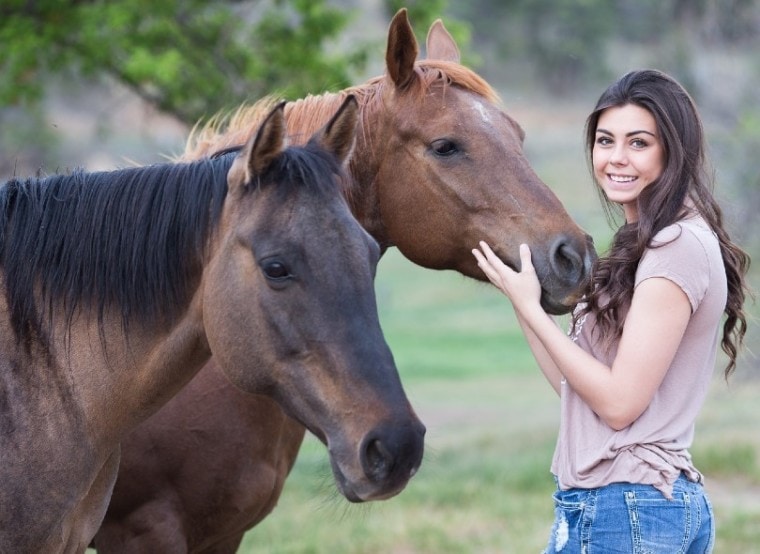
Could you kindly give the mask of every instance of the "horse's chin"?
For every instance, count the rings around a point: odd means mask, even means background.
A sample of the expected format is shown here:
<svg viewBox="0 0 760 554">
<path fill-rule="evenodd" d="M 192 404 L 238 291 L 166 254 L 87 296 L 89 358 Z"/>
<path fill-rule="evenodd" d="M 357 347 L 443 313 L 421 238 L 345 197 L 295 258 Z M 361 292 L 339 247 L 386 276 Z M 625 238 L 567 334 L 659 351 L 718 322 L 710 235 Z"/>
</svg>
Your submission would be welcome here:
<svg viewBox="0 0 760 554">
<path fill-rule="evenodd" d="M 357 491 L 357 487 L 348 479 L 340 468 L 339 464 L 331 457 L 330 460 L 332 470 L 336 485 L 339 491 L 349 502 L 356 503 L 361 503 L 371 499 L 362 497 L 362 495 Z"/>
<path fill-rule="evenodd" d="M 560 316 L 569 313 L 573 310 L 579 299 L 575 297 L 567 297 L 561 300 L 558 300 L 549 295 L 544 289 L 541 296 L 541 306 L 546 313 L 550 315 Z"/>
<path fill-rule="evenodd" d="M 373 485 L 371 481 L 367 480 L 363 480 L 359 482 L 352 482 L 340 468 L 340 466 L 331 456 L 330 461 L 333 474 L 336 485 L 340 493 L 351 503 L 361 503 L 388 499 L 396 495 L 404 489 L 406 483 L 389 489 Z M 413 471 L 410 478 L 414 475 Z"/>
</svg>

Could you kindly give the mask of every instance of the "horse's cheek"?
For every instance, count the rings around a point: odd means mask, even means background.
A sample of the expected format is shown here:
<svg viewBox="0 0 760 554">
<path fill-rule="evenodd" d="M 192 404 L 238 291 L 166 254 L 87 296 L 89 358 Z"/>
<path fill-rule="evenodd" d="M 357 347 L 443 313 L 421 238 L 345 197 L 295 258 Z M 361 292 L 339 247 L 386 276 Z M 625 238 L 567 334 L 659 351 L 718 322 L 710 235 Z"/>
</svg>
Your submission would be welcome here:
<svg viewBox="0 0 760 554">
<path fill-rule="evenodd" d="M 251 267 L 243 267 L 233 259 L 227 257 L 224 263 L 216 264 L 209 273 L 204 285 L 203 312 L 203 323 L 210 349 L 220 368 L 235 386 L 250 392 L 265 390 L 268 385 L 264 373 L 254 369 L 258 366 L 258 357 L 250 351 L 257 335 L 260 331 L 261 322 L 257 316 L 260 311 L 257 291 L 259 287 L 255 283 L 245 282 L 255 279 L 255 274 Z M 241 335 L 242 329 L 246 329 L 246 336 Z"/>
<path fill-rule="evenodd" d="M 203 323 L 211 350 L 215 356 L 221 356 L 234 345 L 233 337 L 237 336 L 234 322 L 240 318 L 241 307 L 236 304 L 235 291 L 238 287 L 230 286 L 230 279 L 235 279 L 234 271 L 226 264 L 221 263 L 216 259 L 214 264 L 210 267 L 204 280 L 203 301 Z"/>
</svg>

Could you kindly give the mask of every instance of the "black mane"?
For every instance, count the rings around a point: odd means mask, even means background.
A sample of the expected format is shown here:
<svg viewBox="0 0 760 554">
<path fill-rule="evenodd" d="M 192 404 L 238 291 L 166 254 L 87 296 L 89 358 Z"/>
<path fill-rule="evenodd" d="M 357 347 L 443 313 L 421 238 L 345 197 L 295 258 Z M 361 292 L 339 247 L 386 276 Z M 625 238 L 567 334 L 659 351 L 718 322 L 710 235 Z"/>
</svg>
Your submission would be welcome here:
<svg viewBox="0 0 760 554">
<path fill-rule="evenodd" d="M 215 227 L 226 195 L 226 175 L 233 157 L 226 157 L 218 160 L 181 164 L 164 164 L 106 172 L 88 173 L 77 171 L 69 175 L 55 175 L 43 179 L 11 180 L 0 187 L 0 262 L 5 280 L 5 292 L 16 338 L 28 338 L 33 332 L 42 337 L 47 336 L 42 321 L 51 321 L 54 308 L 63 308 L 68 324 L 76 309 L 96 310 L 100 322 L 107 307 L 119 306 L 125 326 L 132 318 L 159 323 L 175 315 L 175 309 L 186 306 L 191 276 L 197 275 L 209 231 Z M 41 307 L 36 305 L 34 291 L 40 292 Z"/>
<path fill-rule="evenodd" d="M 231 153 L 216 158 L 181 164 L 163 164 L 105 172 L 86 173 L 82 171 L 40 179 L 12 180 L 0 186 L 0 263 L 5 281 L 5 292 L 13 328 L 18 339 L 28 341 L 34 334 L 46 342 L 54 313 L 62 308 L 68 327 L 75 312 L 80 309 L 96 314 L 100 323 L 107 308 L 119 309 L 125 329 L 131 320 L 160 325 L 171 321 L 186 307 L 199 279 L 209 235 L 216 228 L 227 192 L 227 173 L 235 157 Z M 284 199 L 294 187 L 308 187 L 323 194 L 337 195 L 335 175 L 341 175 L 341 169 L 333 155 L 312 144 L 302 147 L 290 147 L 278 156 L 264 175 L 256 176 L 248 191 L 274 183 Z"/>
</svg>

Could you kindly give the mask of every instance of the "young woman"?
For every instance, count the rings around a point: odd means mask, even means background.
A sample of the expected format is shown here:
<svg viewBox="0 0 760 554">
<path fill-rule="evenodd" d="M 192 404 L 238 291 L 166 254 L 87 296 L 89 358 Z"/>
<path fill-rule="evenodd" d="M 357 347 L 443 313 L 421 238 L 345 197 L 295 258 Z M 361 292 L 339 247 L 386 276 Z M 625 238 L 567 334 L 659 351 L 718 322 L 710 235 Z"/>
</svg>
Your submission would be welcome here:
<svg viewBox="0 0 760 554">
<path fill-rule="evenodd" d="M 727 356 L 726 378 L 733 371 L 747 325 L 743 308 L 749 257 L 731 241 L 722 223 L 721 212 L 711 192 L 712 184 L 705 159 L 703 129 L 693 100 L 673 78 L 655 70 L 641 70 L 628 73 L 604 91 L 586 124 L 586 146 L 593 174 L 608 214 L 620 208 L 626 222 L 616 231 L 609 253 L 597 260 L 586 297 L 575 310 L 569 335 L 565 335 L 539 305 L 540 290 L 527 245 L 521 245 L 521 271 L 508 268 L 483 241 L 473 252 L 486 276 L 511 300 L 525 336 L 544 375 L 561 398 L 561 424 L 551 469 L 556 478 L 555 520 L 547 552 L 696 553 L 711 552 L 715 532 L 711 506 L 702 485 L 703 478 L 689 456 L 696 418 L 707 395 L 719 342 Z"/>
</svg>

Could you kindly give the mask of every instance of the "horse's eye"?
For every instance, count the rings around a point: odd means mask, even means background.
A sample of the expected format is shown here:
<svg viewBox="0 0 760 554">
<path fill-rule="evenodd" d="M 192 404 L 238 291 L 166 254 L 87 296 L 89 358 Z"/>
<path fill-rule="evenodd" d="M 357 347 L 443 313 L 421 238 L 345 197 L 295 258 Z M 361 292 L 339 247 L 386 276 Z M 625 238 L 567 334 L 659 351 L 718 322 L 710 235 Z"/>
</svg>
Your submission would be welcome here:
<svg viewBox="0 0 760 554">
<path fill-rule="evenodd" d="M 278 261 L 269 261 L 262 264 L 262 269 L 266 277 L 272 280 L 281 281 L 286 279 L 291 276 L 291 275 L 287 267 L 282 263 Z"/>
<path fill-rule="evenodd" d="M 442 157 L 447 157 L 452 155 L 458 152 L 457 145 L 453 142 L 447 139 L 440 139 L 432 142 L 432 148 L 435 154 Z"/>
</svg>

